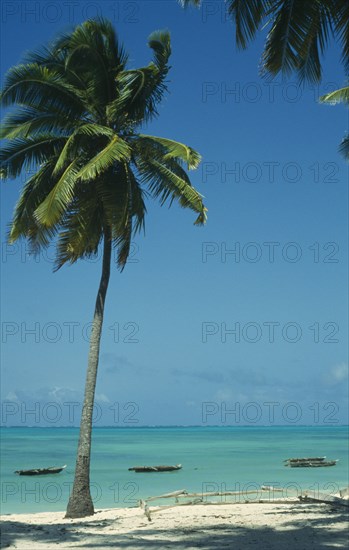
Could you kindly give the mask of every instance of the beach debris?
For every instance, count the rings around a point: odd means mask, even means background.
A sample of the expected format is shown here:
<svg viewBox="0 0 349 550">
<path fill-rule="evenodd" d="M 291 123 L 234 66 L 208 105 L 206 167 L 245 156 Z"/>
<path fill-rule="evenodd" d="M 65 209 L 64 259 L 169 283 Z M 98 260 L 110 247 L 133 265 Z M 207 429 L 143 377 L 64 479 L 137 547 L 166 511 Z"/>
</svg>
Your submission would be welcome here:
<svg viewBox="0 0 349 550">
<path fill-rule="evenodd" d="M 349 499 L 349 487 L 344 487 L 346 488 L 340 489 L 339 494 L 340 497 L 345 499 Z"/>
<path fill-rule="evenodd" d="M 265 491 L 282 492 L 284 491 L 282 490 L 284 489 L 271 486 L 267 486 L 263 485 L 261 486 L 261 490 Z"/>
<path fill-rule="evenodd" d="M 275 502 L 282 504 L 287 504 L 299 502 L 296 496 L 291 498 L 270 498 L 270 493 L 279 492 L 283 489 L 267 486 L 263 486 L 259 489 L 243 491 L 219 491 L 211 492 L 191 493 L 185 490 L 178 490 L 173 492 L 146 498 L 139 501 L 139 506 L 144 512 L 149 521 L 152 521 L 151 514 L 163 511 L 173 507 L 195 505 L 215 505 L 259 503 L 260 504 L 269 504 Z M 176 503 L 165 506 L 162 505 L 150 508 L 149 503 L 155 501 L 166 498 L 173 498 Z M 229 501 L 224 497 L 233 496 L 238 498 L 233 501 Z M 263 498 L 262 495 L 269 491 L 269 498 Z M 255 498 L 249 499 L 247 495 L 254 495 Z M 210 499 L 220 497 L 220 501 Z"/>
<path fill-rule="evenodd" d="M 311 502 L 324 503 L 333 505 L 337 505 L 349 507 L 349 502 L 348 498 L 344 498 L 333 495 L 331 495 L 324 493 L 319 492 L 315 495 L 310 496 L 310 495 L 306 493 L 298 497 L 301 502 Z"/>
<path fill-rule="evenodd" d="M 134 471 L 137 473 L 144 473 L 163 472 L 176 471 L 182 469 L 182 465 L 180 464 L 176 464 L 178 465 L 169 465 L 147 466 L 137 466 L 129 468 L 127 469 L 130 471 Z"/>
<path fill-rule="evenodd" d="M 61 467 L 54 467 L 42 468 L 23 470 L 17 470 L 13 473 L 23 476 L 45 475 L 54 474 L 58 474 L 68 466 L 65 465 Z"/>
<path fill-rule="evenodd" d="M 329 460 L 325 461 L 326 457 L 310 457 L 306 458 L 291 458 L 284 460 L 284 466 L 294 468 L 307 467 L 326 467 L 335 466 L 339 460 Z"/>
<path fill-rule="evenodd" d="M 186 495 L 188 495 L 188 493 L 186 490 L 182 489 L 183 490 L 179 490 L 172 492 L 168 493 L 157 496 L 149 497 L 146 499 L 148 503 L 149 502 L 155 500 L 167 498 L 175 498 L 175 501 L 178 502 L 178 497 Z"/>
</svg>

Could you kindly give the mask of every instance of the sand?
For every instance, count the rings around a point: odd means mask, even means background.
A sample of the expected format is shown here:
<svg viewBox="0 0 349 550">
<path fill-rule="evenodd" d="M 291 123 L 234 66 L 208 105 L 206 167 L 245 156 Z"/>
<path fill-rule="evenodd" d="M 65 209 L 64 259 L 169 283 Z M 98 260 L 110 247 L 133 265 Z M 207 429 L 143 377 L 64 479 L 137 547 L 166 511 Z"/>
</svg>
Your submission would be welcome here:
<svg viewBox="0 0 349 550">
<path fill-rule="evenodd" d="M 172 508 L 154 514 L 150 523 L 140 508 L 109 509 L 99 510 L 92 517 L 72 520 L 64 519 L 64 512 L 9 515 L 2 516 L 2 548 L 12 548 L 34 550 L 62 550 L 78 548 L 95 549 L 101 550 L 115 548 L 133 550 L 159 550 L 172 548 L 176 550 L 202 549 L 267 550 L 293 549 L 302 550 L 316 550 L 336 548 L 348 548 L 347 523 L 348 508 L 336 508 L 326 504 L 305 504 L 298 502 L 287 504 L 273 502 L 265 504 L 252 503 L 246 504 L 191 506 Z"/>
</svg>

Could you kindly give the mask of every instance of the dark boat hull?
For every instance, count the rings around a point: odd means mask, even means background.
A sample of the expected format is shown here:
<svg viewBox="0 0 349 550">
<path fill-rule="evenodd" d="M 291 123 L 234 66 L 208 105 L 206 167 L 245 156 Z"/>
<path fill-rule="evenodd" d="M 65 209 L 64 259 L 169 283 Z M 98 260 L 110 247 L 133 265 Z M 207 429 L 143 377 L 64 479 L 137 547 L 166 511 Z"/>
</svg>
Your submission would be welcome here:
<svg viewBox="0 0 349 550">
<path fill-rule="evenodd" d="M 130 468 L 129 467 L 129 471 L 134 471 L 137 473 L 146 473 L 163 472 L 167 472 L 180 470 L 183 467 L 179 464 L 180 465 L 170 466 L 165 465 L 153 466 L 138 466 Z"/>
<path fill-rule="evenodd" d="M 64 470 L 67 467 L 65 466 L 58 468 L 44 468 L 38 469 L 22 470 L 14 471 L 19 475 L 23 476 L 27 476 L 44 475 L 57 474 Z"/>
<path fill-rule="evenodd" d="M 330 461 L 306 462 L 292 462 L 286 465 L 292 467 L 290 468 L 294 468 L 313 467 L 311 468 L 317 467 L 315 468 L 322 467 L 326 467 L 335 466 L 337 462 L 335 459 L 334 461 Z"/>
<path fill-rule="evenodd" d="M 290 458 L 283 461 L 285 462 L 293 463 L 300 462 L 321 462 L 325 461 L 326 457 L 326 456 L 322 457 L 312 457 L 294 458 Z"/>
<path fill-rule="evenodd" d="M 337 464 L 337 460 L 321 460 L 313 462 L 304 460 L 303 462 L 299 460 L 300 461 L 294 462 L 287 462 L 289 463 L 284 465 L 289 467 L 292 468 L 325 468 L 329 466 L 334 466 Z"/>
</svg>

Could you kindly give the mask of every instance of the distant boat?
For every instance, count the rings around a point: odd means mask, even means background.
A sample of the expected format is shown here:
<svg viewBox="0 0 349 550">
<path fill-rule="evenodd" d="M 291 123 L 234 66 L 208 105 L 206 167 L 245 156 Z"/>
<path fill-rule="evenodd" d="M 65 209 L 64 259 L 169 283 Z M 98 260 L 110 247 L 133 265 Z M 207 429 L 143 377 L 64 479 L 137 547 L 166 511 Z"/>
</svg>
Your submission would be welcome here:
<svg viewBox="0 0 349 550">
<path fill-rule="evenodd" d="M 313 462 L 324 461 L 326 458 L 326 456 L 322 456 L 324 457 L 316 457 L 298 458 L 290 458 L 283 461 L 285 462 L 300 462 L 309 461 Z"/>
<path fill-rule="evenodd" d="M 145 473 L 160 472 L 164 472 L 180 470 L 182 467 L 181 463 L 177 465 L 170 465 L 148 466 L 140 466 L 132 467 L 127 470 L 131 471 L 135 471 L 137 473 Z"/>
<path fill-rule="evenodd" d="M 327 457 L 311 457 L 309 458 L 291 458 L 284 461 L 285 463 L 284 465 L 292 468 L 309 467 L 326 467 L 335 466 L 339 460 L 330 460 L 326 461 L 325 458 Z"/>
<path fill-rule="evenodd" d="M 65 465 L 61 467 L 52 467 L 36 469 L 22 470 L 18 470 L 14 472 L 18 474 L 19 475 L 25 475 L 29 476 L 40 475 L 57 474 L 59 473 L 66 468 L 66 465 Z"/>
</svg>

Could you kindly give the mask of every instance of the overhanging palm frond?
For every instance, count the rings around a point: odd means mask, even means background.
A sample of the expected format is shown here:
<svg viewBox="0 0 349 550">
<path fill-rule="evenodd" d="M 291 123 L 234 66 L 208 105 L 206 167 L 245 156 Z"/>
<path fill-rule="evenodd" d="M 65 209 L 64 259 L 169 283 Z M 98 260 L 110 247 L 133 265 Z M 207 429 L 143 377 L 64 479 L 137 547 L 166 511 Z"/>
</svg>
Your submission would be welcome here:
<svg viewBox="0 0 349 550">
<path fill-rule="evenodd" d="M 298 54 L 303 44 L 304 38 L 309 26 L 309 15 L 304 12 L 304 4 L 303 0 L 277 0 L 279 1 L 273 2 L 269 12 L 272 19 L 272 27 L 268 34 L 264 51 L 262 56 L 263 70 L 275 75 L 281 72 L 288 76 L 292 71 L 297 71 L 299 63 Z"/>
<path fill-rule="evenodd" d="M 249 42 L 255 38 L 258 31 L 267 26 L 271 25 L 264 47 L 262 57 L 262 72 L 272 77 L 280 73 L 288 75 L 293 72 L 297 73 L 300 81 L 317 82 L 321 81 L 321 56 L 331 35 L 335 33 L 342 45 L 342 61 L 347 71 L 349 70 L 349 0 L 221 0 L 221 5 L 225 4 L 228 13 L 235 24 L 237 47 L 246 48 Z M 193 6 L 200 7 L 202 3 L 200 0 L 178 0 L 183 7 Z"/>
<path fill-rule="evenodd" d="M 342 45 L 342 61 L 344 66 L 347 73 L 349 72 L 349 2 L 346 0 L 333 0 L 329 1 L 331 13 L 334 23 L 335 30 L 338 34 L 340 41 Z"/>
<path fill-rule="evenodd" d="M 266 0 L 230 0 L 228 3 L 228 12 L 235 23 L 236 33 L 236 40 L 237 46 L 245 49 L 250 41 L 255 37 L 256 33 L 259 29 L 266 14 L 270 3 Z"/>
<path fill-rule="evenodd" d="M 245 49 L 250 41 L 255 38 L 256 33 L 260 28 L 264 19 L 269 12 L 273 2 L 269 0 L 222 0 L 222 4 L 227 3 L 227 13 L 235 24 L 236 39 L 236 43 L 238 47 Z M 201 7 L 202 3 L 202 0 L 178 0 L 179 4 L 186 9 L 189 6 Z"/>
</svg>

